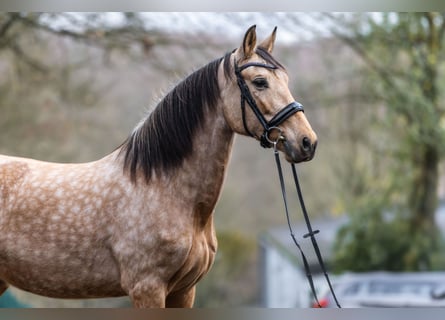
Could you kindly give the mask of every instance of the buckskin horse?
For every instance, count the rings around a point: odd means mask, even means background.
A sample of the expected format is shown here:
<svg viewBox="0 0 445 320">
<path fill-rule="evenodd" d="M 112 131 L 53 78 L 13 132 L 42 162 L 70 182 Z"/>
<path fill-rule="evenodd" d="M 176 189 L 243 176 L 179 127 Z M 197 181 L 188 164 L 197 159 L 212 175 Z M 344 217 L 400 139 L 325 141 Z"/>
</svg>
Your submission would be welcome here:
<svg viewBox="0 0 445 320">
<path fill-rule="evenodd" d="M 58 298 L 88 298 L 129 296 L 135 307 L 193 307 L 196 283 L 207 273 L 213 262 L 217 246 L 213 220 L 214 209 L 220 194 L 231 152 L 234 134 L 249 135 L 260 141 L 263 146 L 269 147 L 273 144 L 292 163 L 311 160 L 314 155 L 317 138 L 306 118 L 301 105 L 295 101 L 288 87 L 288 75 L 284 67 L 271 55 L 276 35 L 276 27 L 268 38 L 257 45 L 255 25 L 245 33 L 241 46 L 199 69 L 180 82 L 161 100 L 152 113 L 140 122 L 122 145 L 110 154 L 97 161 L 78 164 L 59 164 L 17 157 L 0 156 L 0 293 L 4 292 L 10 285 L 41 295 Z"/>
</svg>

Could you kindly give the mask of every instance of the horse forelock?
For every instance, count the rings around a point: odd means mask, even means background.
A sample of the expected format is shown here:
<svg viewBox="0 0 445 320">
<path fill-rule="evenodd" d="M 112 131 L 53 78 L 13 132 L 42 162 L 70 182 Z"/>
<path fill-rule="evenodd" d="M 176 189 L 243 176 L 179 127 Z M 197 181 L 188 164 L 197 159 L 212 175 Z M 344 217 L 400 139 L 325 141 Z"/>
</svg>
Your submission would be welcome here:
<svg viewBox="0 0 445 320">
<path fill-rule="evenodd" d="M 231 64 L 226 62 L 231 54 L 227 54 L 223 57 L 215 60 L 191 74 L 174 87 L 158 104 L 151 114 L 138 125 L 121 147 L 120 153 L 124 153 L 124 172 L 129 174 L 132 181 L 136 182 L 139 174 L 148 182 L 152 176 L 154 171 L 160 170 L 164 172 L 176 168 L 182 164 L 183 160 L 193 152 L 193 139 L 198 129 L 202 126 L 206 111 L 214 110 L 220 97 L 220 89 L 218 83 L 218 71 L 221 61 L 225 60 L 223 69 L 225 77 L 230 77 Z"/>
</svg>

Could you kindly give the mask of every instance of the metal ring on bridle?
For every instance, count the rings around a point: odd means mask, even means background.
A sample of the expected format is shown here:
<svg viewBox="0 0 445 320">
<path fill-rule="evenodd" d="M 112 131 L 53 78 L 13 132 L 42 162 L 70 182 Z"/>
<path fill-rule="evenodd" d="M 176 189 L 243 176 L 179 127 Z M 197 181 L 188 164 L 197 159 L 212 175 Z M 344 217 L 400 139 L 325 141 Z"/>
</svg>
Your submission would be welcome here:
<svg viewBox="0 0 445 320">
<path fill-rule="evenodd" d="M 284 136 L 282 134 L 282 129 L 278 127 L 274 126 L 269 128 L 268 128 L 266 132 L 265 133 L 265 137 L 267 141 L 268 142 L 273 145 L 276 145 L 280 140 L 284 139 Z M 276 140 L 272 140 L 269 136 L 269 134 L 274 130 L 278 130 L 279 134 Z"/>
</svg>

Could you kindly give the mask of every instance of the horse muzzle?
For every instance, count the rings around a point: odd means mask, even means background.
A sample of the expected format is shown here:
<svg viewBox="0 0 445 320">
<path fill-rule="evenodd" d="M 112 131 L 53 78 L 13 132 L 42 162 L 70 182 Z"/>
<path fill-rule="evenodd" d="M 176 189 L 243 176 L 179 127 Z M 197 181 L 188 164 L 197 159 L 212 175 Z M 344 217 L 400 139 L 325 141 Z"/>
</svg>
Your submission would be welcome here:
<svg viewBox="0 0 445 320">
<path fill-rule="evenodd" d="M 292 143 L 285 139 L 282 141 L 285 157 L 288 162 L 295 163 L 303 162 L 312 160 L 315 154 L 316 149 L 318 142 L 316 138 L 312 139 L 306 136 L 305 136 L 297 143 Z"/>
</svg>

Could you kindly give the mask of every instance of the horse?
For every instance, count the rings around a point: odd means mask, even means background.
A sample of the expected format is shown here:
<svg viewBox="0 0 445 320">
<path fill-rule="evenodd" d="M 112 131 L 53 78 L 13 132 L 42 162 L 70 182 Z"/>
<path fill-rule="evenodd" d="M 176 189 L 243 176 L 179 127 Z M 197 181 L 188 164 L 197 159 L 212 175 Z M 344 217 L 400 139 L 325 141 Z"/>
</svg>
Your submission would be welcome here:
<svg viewBox="0 0 445 320">
<path fill-rule="evenodd" d="M 239 47 L 195 71 L 179 82 L 135 128 L 125 141 L 111 153 L 98 160 L 86 163 L 54 163 L 19 157 L 0 156 L 0 294 L 10 285 L 40 295 L 56 298 L 92 298 L 129 296 L 135 308 L 161 307 L 193 307 L 196 284 L 211 268 L 217 248 L 213 216 L 226 174 L 235 134 L 246 135 L 261 141 L 263 146 L 272 146 L 284 154 L 287 161 L 294 163 L 312 160 L 318 139 L 303 111 L 302 106 L 295 101 L 288 87 L 289 76 L 285 68 L 272 55 L 277 28 L 263 41 L 257 44 L 256 27 L 252 26 L 247 30 Z"/>
</svg>

